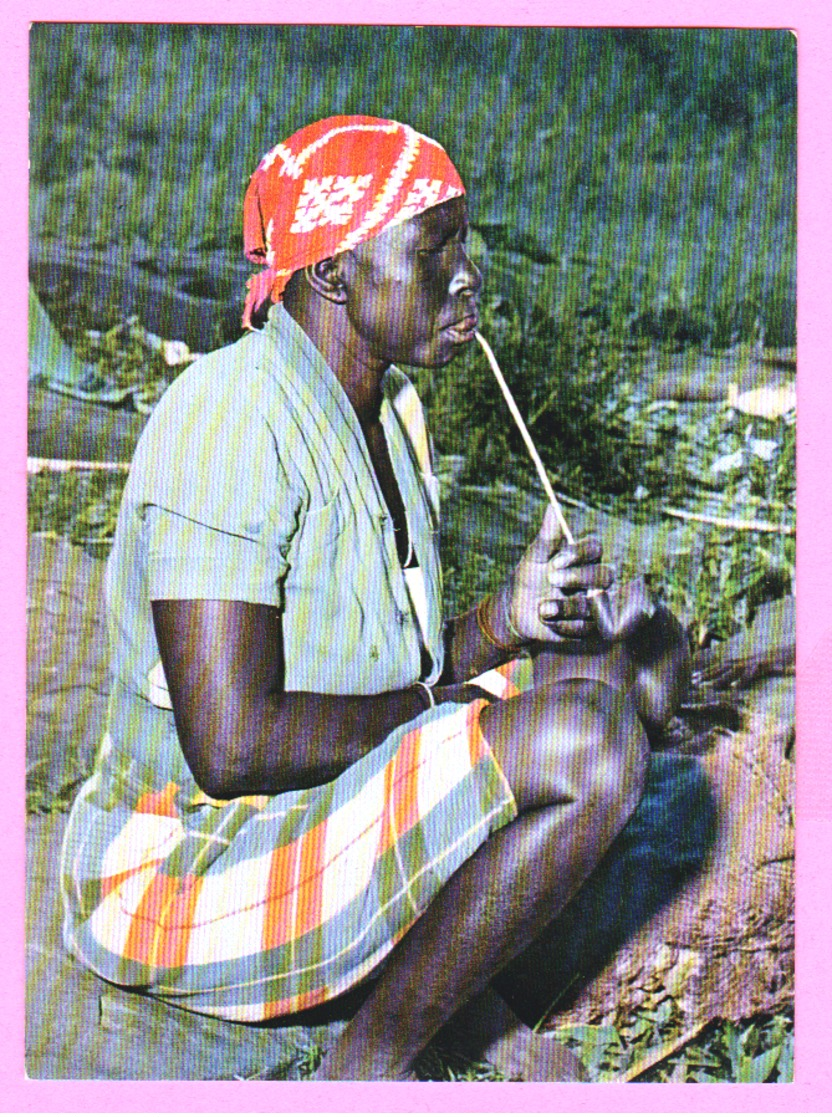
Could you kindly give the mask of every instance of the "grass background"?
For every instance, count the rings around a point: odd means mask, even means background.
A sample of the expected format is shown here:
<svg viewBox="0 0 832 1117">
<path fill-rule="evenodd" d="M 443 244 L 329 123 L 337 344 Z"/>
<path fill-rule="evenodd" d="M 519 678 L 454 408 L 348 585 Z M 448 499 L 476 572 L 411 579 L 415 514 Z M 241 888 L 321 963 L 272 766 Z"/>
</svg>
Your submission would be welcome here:
<svg viewBox="0 0 832 1117">
<path fill-rule="evenodd" d="M 497 287 L 520 285 L 526 314 L 538 311 L 557 321 L 571 316 L 586 297 L 584 270 L 593 267 L 593 296 L 630 315 L 647 334 L 690 336 L 719 344 L 761 329 L 769 345 L 794 343 L 796 54 L 794 38 L 786 31 L 306 27 L 206 27 L 35 24 L 31 40 L 32 231 L 40 238 L 100 248 L 122 258 L 139 243 L 150 249 L 222 250 L 239 260 L 242 197 L 249 175 L 266 149 L 312 119 L 335 113 L 361 112 L 400 119 L 441 140 L 457 164 L 470 192 L 472 223 L 497 257 Z"/>
</svg>

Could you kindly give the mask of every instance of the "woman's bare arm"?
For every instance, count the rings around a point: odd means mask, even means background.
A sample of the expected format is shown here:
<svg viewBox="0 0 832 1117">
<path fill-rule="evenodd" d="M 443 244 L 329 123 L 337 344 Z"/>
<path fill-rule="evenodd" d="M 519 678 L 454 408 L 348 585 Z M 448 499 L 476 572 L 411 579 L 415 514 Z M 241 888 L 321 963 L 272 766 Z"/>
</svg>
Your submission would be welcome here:
<svg viewBox="0 0 832 1117">
<path fill-rule="evenodd" d="M 284 667 L 281 614 L 272 606 L 228 601 L 179 600 L 152 602 L 154 623 L 180 743 L 195 780 L 206 793 L 221 800 L 248 794 L 268 794 L 328 782 L 373 749 L 397 726 L 419 715 L 428 705 L 424 688 L 414 687 L 375 696 L 335 696 L 284 691 Z M 437 690 L 437 700 L 464 699 L 463 687 Z"/>
</svg>

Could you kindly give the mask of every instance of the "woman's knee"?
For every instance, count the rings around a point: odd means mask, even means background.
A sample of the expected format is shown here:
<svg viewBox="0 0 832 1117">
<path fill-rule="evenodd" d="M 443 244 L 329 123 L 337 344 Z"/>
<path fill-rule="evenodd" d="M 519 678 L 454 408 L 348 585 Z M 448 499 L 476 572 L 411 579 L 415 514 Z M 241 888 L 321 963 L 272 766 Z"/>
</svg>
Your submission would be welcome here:
<svg viewBox="0 0 832 1117">
<path fill-rule="evenodd" d="M 575 680 L 563 702 L 565 716 L 575 728 L 574 745 L 586 775 L 584 796 L 599 798 L 632 812 L 643 791 L 649 752 L 646 734 L 637 714 L 635 705 L 627 691 L 615 688 L 601 681 Z"/>
<path fill-rule="evenodd" d="M 644 730 L 626 693 L 596 680 L 579 679 L 561 682 L 517 699 L 515 709 L 501 722 L 502 738 L 496 752 L 522 811 L 571 801 L 587 811 L 626 818 L 634 810 L 642 794 L 649 750 Z"/>
</svg>

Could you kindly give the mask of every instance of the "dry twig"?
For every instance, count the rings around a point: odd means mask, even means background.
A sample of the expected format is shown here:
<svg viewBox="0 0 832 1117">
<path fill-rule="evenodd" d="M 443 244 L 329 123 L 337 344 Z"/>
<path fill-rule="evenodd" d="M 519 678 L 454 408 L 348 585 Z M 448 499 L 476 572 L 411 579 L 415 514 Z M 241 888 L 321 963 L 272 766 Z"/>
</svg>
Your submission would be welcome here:
<svg viewBox="0 0 832 1117">
<path fill-rule="evenodd" d="M 701 1033 L 710 1021 L 704 1020 L 695 1025 L 680 1035 L 649 1051 L 625 1072 L 620 1080 L 628 1082 L 633 1080 L 684 1047 Z"/>
<path fill-rule="evenodd" d="M 662 510 L 666 515 L 685 520 L 699 522 L 735 531 L 752 531 L 793 535 L 795 531 L 794 527 L 789 525 L 779 525 L 755 519 L 738 519 L 726 517 L 721 517 L 703 513 L 694 513 L 683 510 L 671 508 L 666 508 Z"/>
<path fill-rule="evenodd" d="M 39 458 L 27 457 L 27 474 L 37 474 L 43 472 L 100 471 L 115 472 L 128 472 L 131 464 L 127 462 L 106 462 Z"/>
</svg>

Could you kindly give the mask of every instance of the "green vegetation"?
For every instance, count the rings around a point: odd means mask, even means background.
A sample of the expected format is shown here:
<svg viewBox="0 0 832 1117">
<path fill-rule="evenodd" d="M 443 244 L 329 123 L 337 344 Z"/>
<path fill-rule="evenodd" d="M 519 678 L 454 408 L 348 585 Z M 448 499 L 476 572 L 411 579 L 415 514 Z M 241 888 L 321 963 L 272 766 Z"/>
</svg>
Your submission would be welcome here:
<svg viewBox="0 0 832 1117">
<path fill-rule="evenodd" d="M 92 549 L 94 553 L 104 555 L 108 552 L 115 528 L 125 475 L 100 472 L 73 471 L 66 473 L 39 473 L 28 477 L 28 525 L 30 534 L 35 532 L 68 538 L 73 543 Z"/>
<path fill-rule="evenodd" d="M 588 304 L 627 318 L 641 337 L 721 345 L 762 334 L 768 346 L 795 343 L 796 46 L 788 31 L 461 28 L 267 27 L 35 24 L 31 42 L 32 234 L 66 248 L 82 245 L 104 252 L 116 271 L 132 257 L 140 267 L 166 275 L 170 251 L 213 254 L 209 278 L 183 272 L 186 289 L 219 281 L 224 264 L 241 260 L 241 202 L 248 177 L 265 150 L 303 124 L 329 114 L 362 112 L 399 118 L 444 142 L 469 187 L 472 221 L 495 258 L 495 289 L 515 299 L 527 325 L 536 312 L 560 326 Z M 107 284 L 117 305 L 118 282 Z"/>
<path fill-rule="evenodd" d="M 675 1004 L 671 998 L 666 998 L 655 1007 L 638 1009 L 629 1019 L 618 1026 L 570 1025 L 555 1030 L 557 1038 L 574 1049 L 585 1065 L 592 1081 L 599 1082 L 619 1081 L 708 1083 L 713 1082 L 758 1083 L 791 1082 L 793 1075 L 794 1042 L 792 1014 L 760 1016 L 737 1023 L 715 1019 L 688 1042 L 679 1043 L 681 1029 Z M 445 1050 L 431 1049 L 424 1056 L 418 1070 L 422 1080 L 466 1081 L 498 1081 L 501 1077 L 487 1064 L 473 1063 Z"/>
<path fill-rule="evenodd" d="M 571 1025 L 557 1030 L 557 1037 L 574 1048 L 595 1081 L 612 1081 L 626 1076 L 628 1080 L 643 1082 L 682 1082 L 703 1083 L 725 1081 L 740 1083 L 791 1082 L 793 1073 L 793 1019 L 791 1014 L 757 1017 L 737 1023 L 716 1019 L 687 1043 L 679 1044 L 680 1026 L 675 1002 L 668 997 L 655 1006 L 639 1008 L 629 1019 L 618 1026 Z M 635 1073 L 642 1065 L 643 1073 Z"/>
<path fill-rule="evenodd" d="M 491 340 L 552 478 L 568 495 L 640 525 L 655 521 L 669 507 L 729 520 L 758 520 L 785 528 L 784 534 L 723 529 L 703 524 L 706 551 L 691 569 L 691 554 L 668 557 L 663 567 L 663 587 L 670 604 L 689 620 L 696 644 L 727 637 L 752 618 L 758 605 L 792 591 L 796 540 L 788 532 L 795 523 L 795 429 L 793 413 L 771 418 L 743 414 L 723 400 L 683 405 L 672 399 L 652 399 L 644 367 L 673 355 L 668 346 L 650 346 L 615 315 L 613 301 L 598 303 L 598 309 L 559 324 L 537 312 L 527 326 L 502 295 L 485 306 L 482 329 Z M 464 484 L 511 484 L 537 492 L 538 484 L 483 355 L 472 347 L 451 371 L 435 374 L 413 370 L 429 413 L 438 452 L 462 459 L 458 480 Z M 494 546 L 487 553 L 471 554 L 455 538 L 446 557 L 448 607 L 452 611 L 466 608 L 506 575 L 512 555 L 495 526 Z"/>
<path fill-rule="evenodd" d="M 593 1082 L 617 1081 L 695 1083 L 733 1082 L 741 1084 L 791 1082 L 793 1077 L 794 1041 L 792 1013 L 756 1017 L 738 1023 L 715 1019 L 687 1042 L 679 1042 L 680 1030 L 677 1010 L 672 998 L 665 998 L 657 1006 L 640 1008 L 626 1021 L 617 1026 L 569 1025 L 556 1030 L 557 1039 L 573 1048 L 582 1060 Z M 431 1046 L 420 1059 L 416 1074 L 421 1081 L 449 1081 L 456 1082 L 503 1081 L 502 1076 L 486 1063 L 475 1062 L 440 1046 Z M 289 1076 L 311 1079 L 325 1052 L 318 1044 L 300 1049 L 290 1068 L 265 1069 L 246 1080 L 283 1079 Z"/>
<path fill-rule="evenodd" d="M 148 414 L 174 378 L 174 374 L 163 358 L 159 340 L 142 328 L 134 316 L 126 320 L 118 320 L 104 333 L 81 329 L 79 323 L 71 318 L 67 322 L 65 328 L 80 358 L 96 368 L 94 376 L 82 385 L 84 391 L 93 393 L 112 402 L 124 402 L 129 395 L 134 408 Z"/>
</svg>

